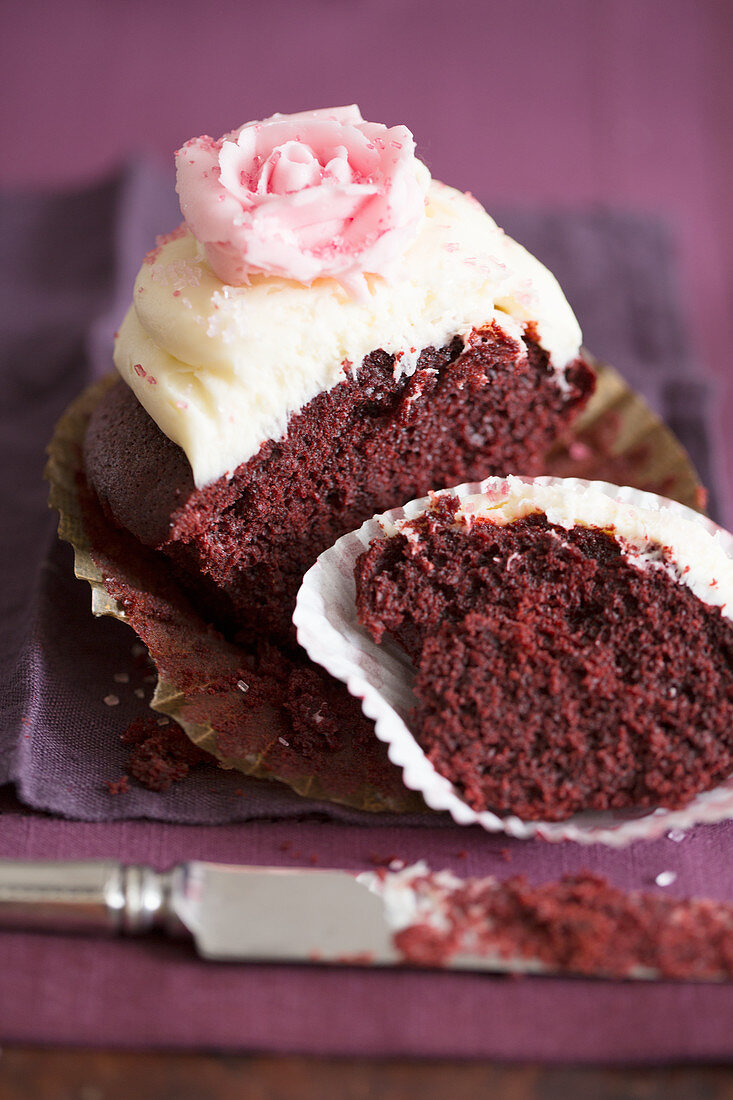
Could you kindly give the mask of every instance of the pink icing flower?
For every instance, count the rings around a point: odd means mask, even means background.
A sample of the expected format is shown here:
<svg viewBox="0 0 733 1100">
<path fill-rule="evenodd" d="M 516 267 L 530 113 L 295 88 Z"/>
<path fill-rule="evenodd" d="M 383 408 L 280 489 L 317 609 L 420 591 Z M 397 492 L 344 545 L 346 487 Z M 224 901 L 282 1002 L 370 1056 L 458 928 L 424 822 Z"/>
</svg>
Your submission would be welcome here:
<svg viewBox="0 0 733 1100">
<path fill-rule="evenodd" d="M 177 189 L 184 218 L 191 232 L 204 247 L 211 267 L 224 282 L 235 285 L 246 284 L 252 274 L 279 275 L 308 285 L 319 277 L 333 277 L 357 295 L 364 291 L 364 272 L 392 277 L 403 253 L 416 236 L 422 223 L 429 173 L 414 155 L 415 144 L 409 129 L 365 122 L 356 105 L 289 115 L 275 115 L 262 122 L 252 122 L 216 141 L 206 136 L 190 140 L 177 153 Z"/>
</svg>

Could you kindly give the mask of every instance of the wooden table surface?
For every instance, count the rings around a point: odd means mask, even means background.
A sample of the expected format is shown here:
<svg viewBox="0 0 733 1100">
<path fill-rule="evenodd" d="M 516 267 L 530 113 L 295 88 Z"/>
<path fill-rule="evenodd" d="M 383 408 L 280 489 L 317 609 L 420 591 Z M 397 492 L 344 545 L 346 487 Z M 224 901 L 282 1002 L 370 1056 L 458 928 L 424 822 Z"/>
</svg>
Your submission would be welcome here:
<svg viewBox="0 0 733 1100">
<path fill-rule="evenodd" d="M 501 1065 L 479 1062 L 337 1059 L 190 1054 L 98 1052 L 9 1047 L 0 1052 L 0 1100 L 251 1100 L 429 1100 L 474 1100 L 479 1097 L 506 1100 L 733 1100 L 733 1069 L 724 1067 L 618 1068 L 583 1068 Z"/>
</svg>

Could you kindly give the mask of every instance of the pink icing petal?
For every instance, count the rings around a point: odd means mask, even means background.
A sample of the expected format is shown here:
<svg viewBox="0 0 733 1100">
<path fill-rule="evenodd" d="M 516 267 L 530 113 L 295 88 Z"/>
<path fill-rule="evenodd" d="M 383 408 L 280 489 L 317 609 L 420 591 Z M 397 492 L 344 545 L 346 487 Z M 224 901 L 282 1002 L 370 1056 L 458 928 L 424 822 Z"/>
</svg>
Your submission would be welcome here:
<svg viewBox="0 0 733 1100">
<path fill-rule="evenodd" d="M 203 246 L 212 268 L 224 282 L 246 285 L 252 274 L 276 275 L 309 284 L 316 278 L 333 277 L 359 297 L 366 293 L 365 272 L 390 277 L 421 226 L 429 176 L 415 157 L 413 136 L 403 125 L 391 128 L 363 121 L 356 105 L 288 116 L 275 115 L 261 123 L 250 123 L 216 141 L 206 136 L 187 142 L 177 154 L 178 189 L 183 215 L 190 230 Z"/>
</svg>

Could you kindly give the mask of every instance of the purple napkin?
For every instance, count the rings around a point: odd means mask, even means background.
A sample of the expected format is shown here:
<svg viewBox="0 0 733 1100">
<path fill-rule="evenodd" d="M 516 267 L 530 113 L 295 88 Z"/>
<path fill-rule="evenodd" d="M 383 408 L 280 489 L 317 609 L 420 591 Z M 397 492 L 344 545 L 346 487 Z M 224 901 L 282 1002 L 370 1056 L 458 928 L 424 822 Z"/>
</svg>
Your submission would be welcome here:
<svg viewBox="0 0 733 1100">
<path fill-rule="evenodd" d="M 301 799 L 280 787 L 204 765 L 162 795 L 133 786 L 126 795 L 110 795 L 105 782 L 123 774 L 126 753 L 118 734 L 146 705 L 151 690 L 133 657 L 134 634 L 122 623 L 91 617 L 89 589 L 72 576 L 70 549 L 54 540 L 55 517 L 46 511 L 42 453 L 58 414 L 91 377 L 107 370 L 111 333 L 120 321 L 142 253 L 178 220 L 168 180 L 137 164 L 118 178 L 77 195 L 0 198 L 0 216 L 6 247 L 0 303 L 3 346 L 0 445 L 4 523 L 0 527 L 0 782 L 13 783 L 24 805 L 14 801 L 10 786 L 0 798 L 0 857 L 51 858 L 113 857 L 165 867 L 188 858 L 296 866 L 341 866 L 360 871 L 393 856 L 474 875 L 523 873 L 536 882 L 589 867 L 624 889 L 658 889 L 654 880 L 664 870 L 677 875 L 668 892 L 733 899 L 732 822 L 622 850 L 511 841 L 427 815 L 412 819 L 366 815 Z M 110 942 L 5 932 L 0 937 L 0 1040 L 112 1046 L 585 1061 L 724 1060 L 732 1054 L 733 986 L 616 983 L 552 979 L 510 980 L 479 975 L 206 964 L 185 945 L 155 941 Z M 715 473 L 706 430 L 708 391 L 691 359 L 679 327 L 670 241 L 662 225 L 625 211 L 587 210 L 569 212 L 496 211 L 500 222 L 555 270 L 581 320 L 589 348 L 609 359 L 674 427 L 711 490 Z"/>
</svg>

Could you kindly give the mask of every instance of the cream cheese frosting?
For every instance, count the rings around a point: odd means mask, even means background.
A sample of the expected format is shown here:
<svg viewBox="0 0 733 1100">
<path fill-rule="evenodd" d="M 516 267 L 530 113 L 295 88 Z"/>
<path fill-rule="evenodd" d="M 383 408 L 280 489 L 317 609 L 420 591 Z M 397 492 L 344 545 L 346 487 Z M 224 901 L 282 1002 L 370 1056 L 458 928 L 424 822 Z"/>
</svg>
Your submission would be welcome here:
<svg viewBox="0 0 733 1100">
<path fill-rule="evenodd" d="M 694 518 L 683 515 L 680 506 L 670 505 L 660 498 L 645 494 L 645 500 L 658 506 L 648 507 L 614 498 L 588 484 L 580 485 L 574 480 L 540 478 L 533 481 L 511 476 L 505 479 L 494 478 L 482 483 L 485 492 L 461 496 L 456 521 L 469 527 L 477 521 L 505 525 L 532 514 L 544 513 L 550 523 L 567 530 L 579 526 L 601 529 L 616 538 L 626 559 L 638 569 L 662 569 L 676 581 L 688 587 L 698 599 L 711 606 L 718 607 L 726 618 L 733 620 L 733 561 L 724 548 L 722 532 L 713 533 Z M 385 518 L 380 521 L 388 538 L 400 533 L 411 539 L 420 537 L 410 526 L 423 510 L 395 524 Z"/>
<path fill-rule="evenodd" d="M 288 418 L 316 396 L 339 383 L 378 347 L 396 356 L 395 376 L 413 374 L 421 348 L 446 346 L 457 334 L 467 342 L 474 330 L 494 323 L 521 348 L 529 324 L 549 355 L 560 386 L 564 385 L 564 369 L 577 355 L 581 340 L 580 328 L 556 280 L 544 266 L 501 230 L 474 198 L 433 180 L 428 188 L 424 222 L 415 242 L 403 254 L 399 276 L 392 281 L 366 274 L 368 293 L 355 299 L 333 278 L 317 279 L 309 286 L 277 276 L 253 275 L 248 286 L 227 286 L 211 269 L 202 246 L 184 227 L 167 236 L 146 258 L 136 280 L 133 302 L 119 330 L 115 348 L 115 366 L 162 431 L 186 452 L 197 488 L 231 474 L 267 441 L 285 435 Z"/>
</svg>

